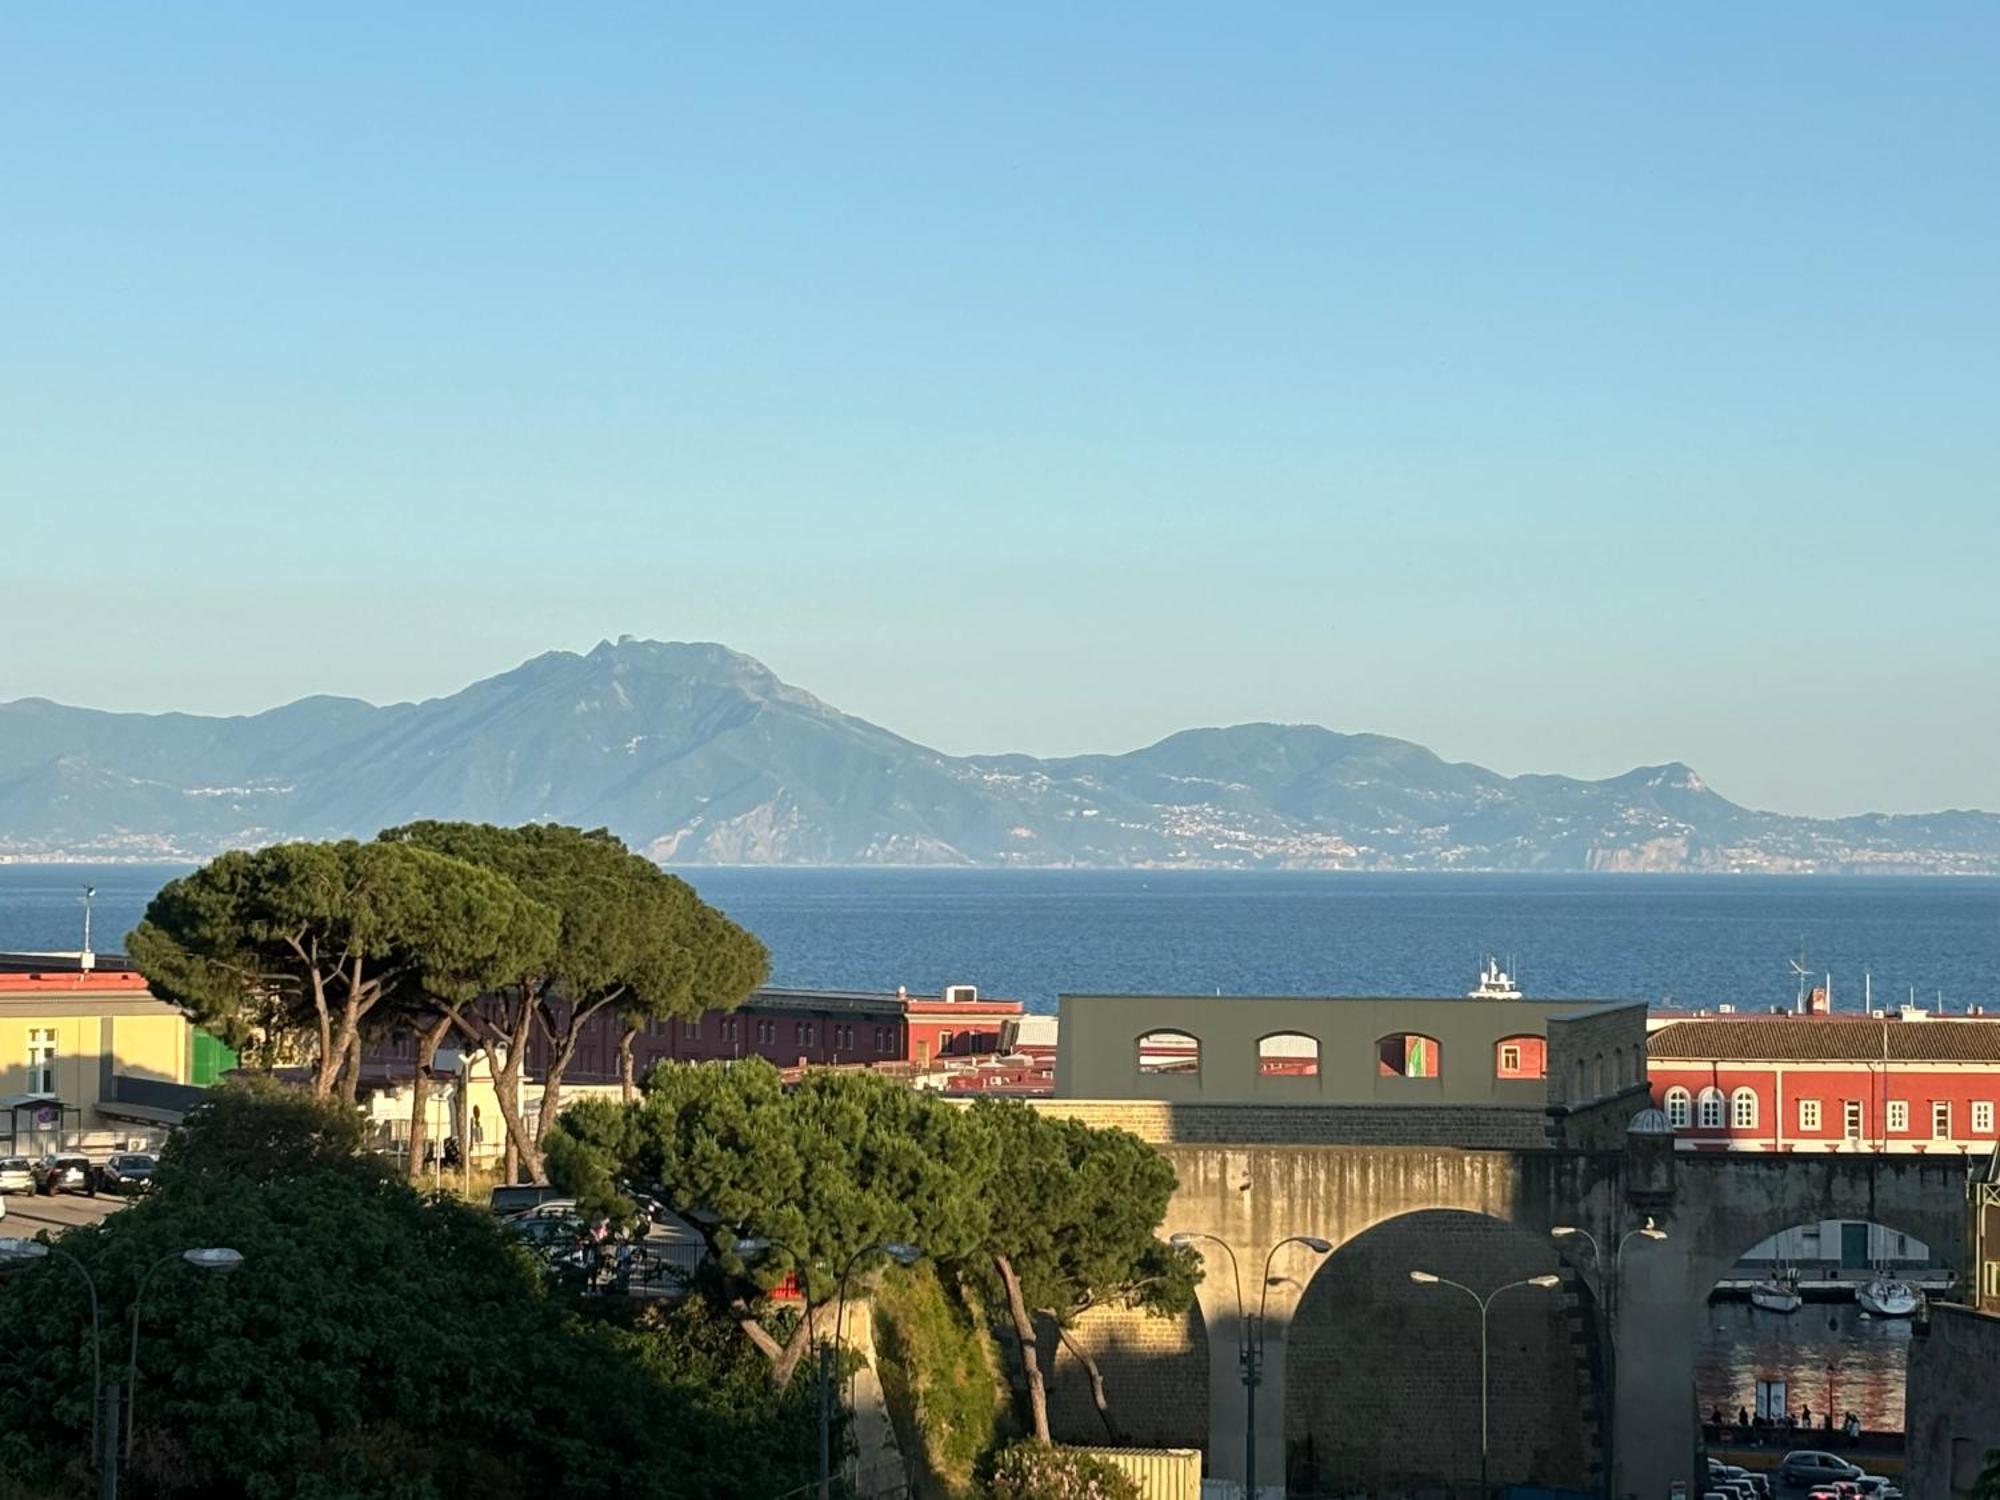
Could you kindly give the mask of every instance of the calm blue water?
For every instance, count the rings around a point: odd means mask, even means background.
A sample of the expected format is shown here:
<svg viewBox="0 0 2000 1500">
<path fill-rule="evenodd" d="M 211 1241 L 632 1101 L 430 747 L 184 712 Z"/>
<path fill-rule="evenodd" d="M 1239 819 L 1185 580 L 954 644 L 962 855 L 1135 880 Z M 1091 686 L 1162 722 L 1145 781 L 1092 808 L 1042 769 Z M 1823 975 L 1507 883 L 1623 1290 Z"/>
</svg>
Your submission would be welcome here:
<svg viewBox="0 0 2000 1500">
<path fill-rule="evenodd" d="M 1062 990 L 1456 995 L 1473 983 L 1483 954 L 1510 955 L 1527 994 L 1755 1006 L 1789 1002 L 1796 988 L 1787 963 L 1803 944 L 1814 971 L 1833 970 L 1837 1008 L 1860 1007 L 1864 970 L 1873 972 L 1877 1005 L 1899 1002 L 1913 986 L 1921 1003 L 2000 1005 L 2000 879 L 1621 876 L 1473 876 L 1305 873 L 735 869 L 684 872 L 706 897 L 760 934 L 773 952 L 775 983 L 927 991 L 960 981 L 1049 1010 Z M 81 886 L 95 884 L 97 947 L 114 950 L 173 867 L 0 866 L 0 948 L 75 947 L 81 931 Z"/>
</svg>

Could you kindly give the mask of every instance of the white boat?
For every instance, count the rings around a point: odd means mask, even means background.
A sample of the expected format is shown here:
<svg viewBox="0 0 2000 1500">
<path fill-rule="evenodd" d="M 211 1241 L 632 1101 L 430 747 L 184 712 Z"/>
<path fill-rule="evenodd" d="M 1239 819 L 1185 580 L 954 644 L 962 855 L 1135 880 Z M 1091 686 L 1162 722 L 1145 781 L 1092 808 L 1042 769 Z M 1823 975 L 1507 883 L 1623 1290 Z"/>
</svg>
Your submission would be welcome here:
<svg viewBox="0 0 2000 1500">
<path fill-rule="evenodd" d="M 1877 1278 L 1863 1285 L 1857 1292 L 1857 1302 L 1864 1311 L 1874 1316 L 1885 1317 L 1909 1317 L 1917 1313 L 1923 1304 L 1923 1295 L 1905 1282 L 1886 1278 Z"/>
<path fill-rule="evenodd" d="M 1753 1285 L 1750 1292 L 1750 1300 L 1754 1306 L 1774 1313 L 1789 1314 L 1798 1310 L 1802 1303 L 1802 1299 L 1796 1288 L 1787 1283 L 1773 1280 L 1760 1282 Z"/>
</svg>

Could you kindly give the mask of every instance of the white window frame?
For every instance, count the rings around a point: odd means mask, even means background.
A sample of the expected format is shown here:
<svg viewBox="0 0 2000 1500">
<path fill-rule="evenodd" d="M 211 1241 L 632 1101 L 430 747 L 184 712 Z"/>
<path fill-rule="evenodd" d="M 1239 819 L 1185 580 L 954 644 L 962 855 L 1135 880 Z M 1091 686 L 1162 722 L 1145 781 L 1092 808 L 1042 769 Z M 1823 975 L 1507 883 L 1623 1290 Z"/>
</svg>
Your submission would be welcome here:
<svg viewBox="0 0 2000 1500">
<path fill-rule="evenodd" d="M 1746 1086 L 1733 1091 L 1730 1098 L 1730 1121 L 1732 1130 L 1754 1130 L 1758 1128 L 1759 1106 L 1756 1092 Z"/>
<path fill-rule="evenodd" d="M 1936 1140 L 1951 1140 L 1952 1124 L 1952 1111 L 1950 1102 L 1945 1100 L 1934 1100 L 1932 1104 L 1932 1116 L 1931 1139 Z"/>
<path fill-rule="evenodd" d="M 1865 1108 L 1862 1102 L 1857 1100 L 1848 1100 L 1843 1102 L 1843 1139 L 1847 1141 L 1858 1142 L 1865 1138 L 1866 1123 Z"/>
<path fill-rule="evenodd" d="M 1887 1129 L 1891 1134 L 1908 1132 L 1908 1102 L 1904 1100 L 1890 1100 L 1887 1104 Z"/>
<path fill-rule="evenodd" d="M 1521 1050 L 1518 1044 L 1509 1043 L 1501 1045 L 1500 1054 L 1500 1067 L 1503 1072 L 1510 1075 L 1519 1073 L 1521 1069 Z"/>
<path fill-rule="evenodd" d="M 1802 1132 L 1819 1132 L 1822 1127 L 1821 1099 L 1813 1098 L 1803 1098 L 1798 1101 L 1798 1129 Z"/>
<path fill-rule="evenodd" d="M 32 1094 L 51 1095 L 57 1093 L 55 1077 L 58 1048 L 56 1028 L 29 1028 L 27 1035 L 28 1092 Z"/>
<path fill-rule="evenodd" d="M 1976 1134 L 1992 1134 L 1994 1129 L 1994 1103 L 1989 1100 L 1978 1100 L 1971 1103 L 1971 1129 Z"/>
<path fill-rule="evenodd" d="M 1692 1097 L 1686 1088 L 1675 1086 L 1667 1090 L 1664 1096 L 1665 1113 L 1672 1128 L 1678 1130 L 1688 1129 L 1692 1119 Z"/>
<path fill-rule="evenodd" d="M 2000 1260 L 1989 1260 L 1984 1263 L 1985 1281 L 1985 1295 L 1989 1298 L 2000 1298 Z"/>
<path fill-rule="evenodd" d="M 1697 1100 L 1697 1116 L 1700 1129 L 1721 1129 L 1725 1127 L 1727 1116 L 1726 1098 L 1720 1089 L 1711 1086 L 1703 1090 Z"/>
</svg>

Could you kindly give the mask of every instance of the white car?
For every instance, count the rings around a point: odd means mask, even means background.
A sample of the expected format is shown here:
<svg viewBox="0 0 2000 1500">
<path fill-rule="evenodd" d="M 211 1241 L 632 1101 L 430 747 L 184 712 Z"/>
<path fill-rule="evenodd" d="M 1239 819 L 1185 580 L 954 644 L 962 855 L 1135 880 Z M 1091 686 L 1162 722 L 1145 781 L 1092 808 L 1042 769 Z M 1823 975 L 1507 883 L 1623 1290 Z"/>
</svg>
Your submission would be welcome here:
<svg viewBox="0 0 2000 1500">
<path fill-rule="evenodd" d="M 15 1193 L 33 1193 L 34 1183 L 31 1160 L 25 1157 L 16 1156 L 0 1159 L 0 1194 Z"/>
</svg>

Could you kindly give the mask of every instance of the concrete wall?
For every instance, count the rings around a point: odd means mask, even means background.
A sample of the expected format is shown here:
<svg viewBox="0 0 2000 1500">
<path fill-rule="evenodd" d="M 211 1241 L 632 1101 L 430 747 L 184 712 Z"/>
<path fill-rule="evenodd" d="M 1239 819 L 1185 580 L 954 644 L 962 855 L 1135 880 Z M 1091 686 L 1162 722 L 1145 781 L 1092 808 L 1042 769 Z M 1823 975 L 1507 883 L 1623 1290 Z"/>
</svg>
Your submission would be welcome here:
<svg viewBox="0 0 2000 1500">
<path fill-rule="evenodd" d="M 1545 1080 L 1497 1077 L 1496 1045 L 1509 1036 L 1545 1036 L 1556 1047 L 1556 1018 L 1576 1016 L 1565 1056 L 1620 1052 L 1635 1080 L 1643 1076 L 1644 1006 L 1636 1004 L 1519 1000 L 1064 995 L 1061 999 L 1063 1045 L 1058 1057 L 1057 1094 L 1068 1098 L 1197 1100 L 1255 1103 L 1317 1103 L 1539 1107 L 1552 1097 Z M 1436 1039 L 1441 1060 L 1437 1077 L 1382 1076 L 1377 1045 L 1384 1037 L 1413 1033 Z M 1142 1073 L 1138 1065 L 1138 1038 L 1160 1030 L 1192 1036 L 1200 1043 L 1199 1068 L 1186 1074 Z M 1259 1040 L 1280 1034 L 1313 1037 L 1319 1044 L 1317 1077 L 1265 1076 L 1259 1069 Z M 1615 1081 L 1588 1097 L 1601 1097 L 1623 1087 Z"/>
<path fill-rule="evenodd" d="M 1045 1324 L 1041 1344 L 1053 1437 L 1060 1443 L 1206 1449 L 1209 1441 L 1209 1355 L 1206 1329 L 1197 1308 L 1178 1318 L 1161 1318 L 1115 1309 L 1094 1311 L 1081 1318 L 1070 1336 L 1100 1368 L 1117 1435 L 1110 1437 L 1093 1401 L 1085 1365 Z"/>
<path fill-rule="evenodd" d="M 2000 1318 L 1948 1304 L 1933 1305 L 1928 1331 L 1912 1339 L 1908 1370 L 1907 1401 L 1907 1466 L 1903 1484 L 1906 1500 L 1961 1500 L 1969 1493 L 1989 1450 L 2000 1449 L 2000 1387 L 1996 1387 L 1995 1372 L 2000 1370 Z"/>
<path fill-rule="evenodd" d="M 1298 1493 L 1391 1495 L 1446 1482 L 1473 1493 L 1479 1471 L 1479 1310 L 1470 1297 L 1452 1287 L 1413 1284 L 1409 1270 L 1424 1269 L 1487 1294 L 1508 1283 L 1562 1269 L 1549 1239 L 1482 1216 L 1430 1210 L 1404 1216 L 1370 1230 L 1328 1258 L 1308 1287 L 1289 1331 L 1285 1427 L 1291 1488 Z M 1527 1287 L 1505 1291 L 1492 1303 L 1489 1325 L 1491 1479 L 1585 1489 L 1593 1483 L 1597 1417 L 1586 1350 L 1573 1335 L 1568 1292 Z"/>
<path fill-rule="evenodd" d="M 1621 1123 L 1644 1097 L 1639 1083 L 1620 1096 L 1536 1112 L 1511 1110 L 1052 1100 L 1039 1107 L 1134 1132 L 1159 1144 L 1180 1182 L 1161 1232 L 1200 1233 L 1207 1274 L 1198 1292 L 1206 1344 L 1125 1315 L 1099 1315 L 1087 1332 L 1128 1366 L 1111 1381 L 1169 1404 L 1144 1441 L 1206 1447 L 1211 1475 L 1241 1477 L 1244 1403 L 1238 1368 L 1238 1276 L 1254 1312 L 1265 1255 L 1289 1235 L 1316 1234 L 1342 1248 L 1322 1274 L 1336 1277 L 1323 1314 L 1299 1299 L 1319 1267 L 1301 1246 L 1281 1250 L 1270 1289 L 1259 1432 L 1259 1478 L 1274 1485 L 1290 1457 L 1375 1473 L 1386 1484 L 1399 1440 L 1375 1442 L 1368 1432 L 1401 1433 L 1393 1417 L 1436 1377 L 1423 1419 L 1441 1431 L 1476 1428 L 1476 1397 L 1427 1366 L 1437 1341 L 1422 1322 L 1442 1312 L 1402 1301 L 1417 1252 L 1450 1257 L 1467 1272 L 1423 1266 L 1482 1290 L 1556 1263 L 1549 1231 L 1561 1223 L 1588 1230 L 1608 1260 L 1624 1240 L 1623 1272 L 1615 1284 L 1581 1238 L 1563 1242 L 1569 1375 L 1558 1380 L 1556 1311 L 1537 1334 L 1532 1309 L 1495 1313 L 1527 1322 L 1506 1335 L 1545 1405 L 1516 1413 L 1519 1442 L 1509 1461 L 1542 1480 L 1568 1484 L 1601 1446 L 1603 1425 L 1592 1405 L 1615 1334 L 1617 1494 L 1651 1497 L 1694 1475 L 1697 1438 L 1692 1357 L 1711 1287 L 1751 1245 L 1793 1225 L 1831 1219 L 1868 1220 L 1961 1254 L 1967 1168 L 1957 1158 L 1676 1154 L 1671 1136 L 1625 1136 Z M 1510 1228 L 1426 1236 L 1435 1210 L 1479 1215 Z M 1063 1436 L 1096 1441 L 1086 1394 L 1069 1387 Z M 1488 1149 L 1394 1140 L 1397 1131 L 1490 1137 Z M 1360 1432 L 1336 1413 L 1353 1402 L 1382 1404 Z M 1207 1442 L 1189 1430 L 1198 1388 L 1208 1392 Z M 1306 1390 L 1294 1395 L 1287 1371 L 1296 1338 Z M 1653 1215 L 1667 1239 L 1625 1238 Z M 1522 1145 L 1524 1121 L 1556 1145 Z M 1354 1244 L 1382 1226 L 1381 1250 Z M 1616 1324 L 1600 1316 L 1616 1295 Z M 1593 1067 L 1598 1039 L 1582 1037 Z M 1367 1382 L 1400 1381 L 1386 1395 Z M 1350 1374 L 1364 1383 L 1343 1395 Z"/>
</svg>

